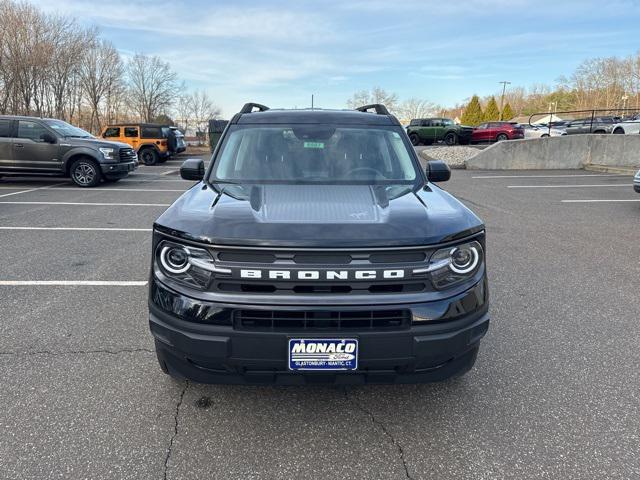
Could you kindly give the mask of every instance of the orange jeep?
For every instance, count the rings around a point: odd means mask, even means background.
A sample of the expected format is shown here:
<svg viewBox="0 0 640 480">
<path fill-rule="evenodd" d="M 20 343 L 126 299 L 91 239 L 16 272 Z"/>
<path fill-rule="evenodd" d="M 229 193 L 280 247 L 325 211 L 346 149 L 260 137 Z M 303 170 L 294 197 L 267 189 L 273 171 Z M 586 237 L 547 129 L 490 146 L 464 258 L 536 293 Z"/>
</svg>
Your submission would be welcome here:
<svg viewBox="0 0 640 480">
<path fill-rule="evenodd" d="M 166 161 L 170 156 L 167 139 L 163 131 L 163 126 L 158 124 L 133 123 L 109 125 L 104 127 L 100 137 L 110 140 L 122 142 L 130 145 L 137 153 L 140 162 L 146 165 L 154 165 Z"/>
</svg>

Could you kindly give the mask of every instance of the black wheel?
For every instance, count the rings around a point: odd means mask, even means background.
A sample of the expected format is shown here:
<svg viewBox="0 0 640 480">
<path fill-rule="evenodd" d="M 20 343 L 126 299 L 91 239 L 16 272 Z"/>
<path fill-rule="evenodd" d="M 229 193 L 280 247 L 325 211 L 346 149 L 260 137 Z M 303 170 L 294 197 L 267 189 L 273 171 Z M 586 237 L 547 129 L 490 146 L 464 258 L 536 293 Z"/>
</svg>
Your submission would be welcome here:
<svg viewBox="0 0 640 480">
<path fill-rule="evenodd" d="M 551 136 L 547 133 L 544 134 L 543 135 L 542 133 L 541 138 L 545 138 Z"/>
<path fill-rule="evenodd" d="M 457 134 L 453 132 L 448 132 L 450 133 L 447 133 L 444 139 L 445 144 L 450 146 L 455 145 L 458 143 L 458 138 Z"/>
<path fill-rule="evenodd" d="M 613 132 L 613 134 L 625 134 L 624 129 L 620 127 L 616 128 Z"/>
<path fill-rule="evenodd" d="M 503 133 L 499 134 L 498 134 L 496 138 L 496 141 L 503 141 L 508 140 L 508 135 Z"/>
<path fill-rule="evenodd" d="M 151 148 L 146 148 L 141 151 L 139 155 L 141 162 L 145 165 L 150 166 L 157 165 L 159 157 L 157 152 Z"/>
<path fill-rule="evenodd" d="M 86 158 L 77 159 L 71 166 L 70 171 L 70 176 L 75 184 L 81 187 L 94 187 L 100 183 L 102 176 L 99 165 L 96 161 Z"/>
<path fill-rule="evenodd" d="M 413 133 L 409 135 L 409 138 L 413 146 L 419 146 L 420 144 L 420 137 L 415 133 Z"/>
</svg>

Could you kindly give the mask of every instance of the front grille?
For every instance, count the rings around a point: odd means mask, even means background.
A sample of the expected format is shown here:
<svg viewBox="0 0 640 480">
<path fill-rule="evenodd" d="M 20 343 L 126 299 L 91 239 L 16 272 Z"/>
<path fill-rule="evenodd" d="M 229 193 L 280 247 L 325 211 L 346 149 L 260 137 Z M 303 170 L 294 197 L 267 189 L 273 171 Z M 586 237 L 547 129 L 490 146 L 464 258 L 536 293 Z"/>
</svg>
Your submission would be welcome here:
<svg viewBox="0 0 640 480">
<path fill-rule="evenodd" d="M 342 283 L 293 283 L 289 282 L 257 283 L 246 281 L 236 281 L 226 280 L 214 282 L 214 288 L 219 291 L 233 293 L 255 293 L 294 294 L 374 294 L 397 293 L 415 293 L 427 291 L 429 286 L 423 281 L 408 281 L 389 283 L 364 283 L 360 282 Z"/>
<path fill-rule="evenodd" d="M 275 311 L 253 310 L 236 310 L 234 314 L 234 328 L 241 330 L 282 331 L 302 330 L 307 331 L 312 330 L 316 331 L 355 330 L 399 330 L 409 328 L 411 321 L 410 310 L 332 311 Z"/>
<path fill-rule="evenodd" d="M 259 295 L 365 295 L 408 294 L 432 291 L 432 287 L 427 274 L 416 275 L 412 274 L 413 269 L 420 269 L 426 266 L 433 250 L 426 248 L 391 248 L 364 250 L 359 249 L 321 250 L 287 250 L 281 249 L 267 250 L 246 248 L 236 249 L 227 249 L 223 247 L 212 252 L 217 265 L 231 270 L 231 274 L 217 273 L 210 286 L 210 290 L 226 294 Z M 336 272 L 376 271 L 376 278 L 356 279 L 350 274 L 341 279 L 323 275 L 328 271 Z M 317 280 L 301 279 L 295 276 L 298 271 L 320 272 Z M 254 278 L 244 278 L 238 273 L 244 269 L 259 271 L 261 276 Z M 397 269 L 405 273 L 399 278 L 385 277 L 383 271 Z M 289 277 L 269 278 L 267 273 L 272 270 L 289 272 Z"/>
<path fill-rule="evenodd" d="M 121 148 L 119 152 L 119 158 L 120 162 L 129 162 L 137 160 L 137 155 L 135 151 L 131 148 Z"/>
</svg>

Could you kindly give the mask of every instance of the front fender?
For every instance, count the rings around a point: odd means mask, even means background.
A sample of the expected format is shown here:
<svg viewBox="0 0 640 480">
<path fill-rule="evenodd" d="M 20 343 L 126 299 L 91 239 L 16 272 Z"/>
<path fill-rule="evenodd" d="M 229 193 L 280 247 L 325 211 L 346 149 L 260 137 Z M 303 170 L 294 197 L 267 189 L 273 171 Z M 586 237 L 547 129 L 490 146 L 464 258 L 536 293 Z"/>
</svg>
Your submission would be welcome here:
<svg viewBox="0 0 640 480">
<path fill-rule="evenodd" d="M 64 154 L 62 159 L 65 173 L 69 168 L 71 163 L 75 157 L 80 156 L 84 156 L 89 157 L 93 159 L 100 164 L 106 163 L 103 157 L 100 152 L 94 149 L 87 147 L 81 146 L 72 148 Z"/>
</svg>

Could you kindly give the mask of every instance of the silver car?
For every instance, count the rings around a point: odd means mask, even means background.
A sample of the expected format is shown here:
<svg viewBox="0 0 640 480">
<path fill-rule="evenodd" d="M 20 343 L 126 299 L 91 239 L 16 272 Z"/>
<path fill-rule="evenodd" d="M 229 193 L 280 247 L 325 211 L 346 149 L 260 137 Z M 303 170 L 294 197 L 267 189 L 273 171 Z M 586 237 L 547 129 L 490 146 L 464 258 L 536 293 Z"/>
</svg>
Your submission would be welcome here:
<svg viewBox="0 0 640 480">
<path fill-rule="evenodd" d="M 630 119 L 614 124 L 612 134 L 640 134 L 640 115 L 636 115 L 636 116 Z"/>
<path fill-rule="evenodd" d="M 550 130 L 548 126 L 542 125 L 527 125 L 523 125 L 525 133 L 525 138 L 540 138 L 553 136 L 562 136 L 567 134 L 565 130 L 557 128 L 552 127 Z"/>
</svg>

